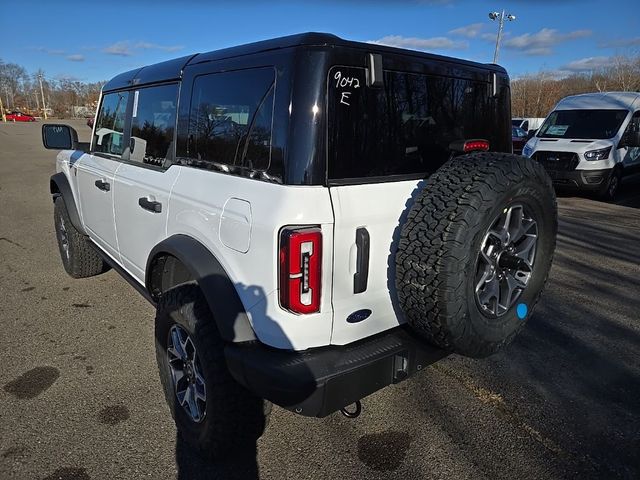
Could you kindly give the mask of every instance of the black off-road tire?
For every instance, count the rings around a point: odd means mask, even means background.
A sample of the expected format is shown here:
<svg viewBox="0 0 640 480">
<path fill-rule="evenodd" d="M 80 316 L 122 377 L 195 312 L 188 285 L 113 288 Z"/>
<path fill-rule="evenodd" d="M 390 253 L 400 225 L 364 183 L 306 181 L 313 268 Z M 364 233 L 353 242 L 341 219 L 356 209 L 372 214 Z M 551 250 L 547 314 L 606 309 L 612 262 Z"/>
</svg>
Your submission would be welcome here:
<svg viewBox="0 0 640 480">
<path fill-rule="evenodd" d="M 448 162 L 429 178 L 410 209 L 405 223 L 402 227 L 396 258 L 396 286 L 399 305 L 411 327 L 431 343 L 444 349 L 471 357 L 484 357 L 494 353 L 511 342 L 530 316 L 546 283 L 555 247 L 557 228 L 557 209 L 555 193 L 550 178 L 538 163 L 517 155 L 493 153 L 479 153 L 456 157 Z M 538 227 L 538 238 L 533 269 L 526 287 L 518 299 L 519 313 L 515 305 L 497 318 L 489 318 L 476 301 L 475 289 L 477 260 L 486 233 L 506 207 L 516 203 L 524 205 L 534 214 Z"/>
<path fill-rule="evenodd" d="M 155 341 L 157 362 L 166 400 L 177 427 L 179 434 L 186 444 L 201 456 L 212 459 L 220 459 L 227 453 L 255 449 L 256 442 L 266 428 L 271 408 L 271 403 L 255 396 L 234 380 L 228 370 L 223 351 L 224 345 L 208 305 L 198 285 L 189 283 L 177 286 L 163 293 L 158 303 L 155 324 Z M 167 351 L 169 331 L 176 324 L 180 325 L 188 334 L 195 347 L 206 386 L 206 403 L 203 420 L 195 422 L 178 402 L 170 369 Z"/>
<path fill-rule="evenodd" d="M 111 268 L 102 258 L 91 244 L 89 239 L 75 228 L 71 221 L 66 205 L 62 196 L 58 196 L 55 200 L 54 207 L 54 217 L 56 236 L 58 243 L 61 259 L 66 272 L 73 278 L 85 278 L 95 276 L 107 271 Z"/>
</svg>

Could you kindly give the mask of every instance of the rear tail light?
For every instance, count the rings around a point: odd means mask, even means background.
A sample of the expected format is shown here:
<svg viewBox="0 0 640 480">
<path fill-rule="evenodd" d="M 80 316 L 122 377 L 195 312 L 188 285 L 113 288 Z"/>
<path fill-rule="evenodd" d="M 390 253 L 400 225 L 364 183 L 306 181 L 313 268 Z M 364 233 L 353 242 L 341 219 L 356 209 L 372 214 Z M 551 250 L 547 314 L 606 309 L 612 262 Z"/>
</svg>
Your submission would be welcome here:
<svg viewBox="0 0 640 480">
<path fill-rule="evenodd" d="M 294 313 L 303 314 L 314 313 L 320 311 L 322 250 L 322 234 L 320 228 L 316 227 L 307 228 L 285 229 L 281 232 L 279 256 L 280 266 L 280 303 L 282 307 Z"/>
</svg>

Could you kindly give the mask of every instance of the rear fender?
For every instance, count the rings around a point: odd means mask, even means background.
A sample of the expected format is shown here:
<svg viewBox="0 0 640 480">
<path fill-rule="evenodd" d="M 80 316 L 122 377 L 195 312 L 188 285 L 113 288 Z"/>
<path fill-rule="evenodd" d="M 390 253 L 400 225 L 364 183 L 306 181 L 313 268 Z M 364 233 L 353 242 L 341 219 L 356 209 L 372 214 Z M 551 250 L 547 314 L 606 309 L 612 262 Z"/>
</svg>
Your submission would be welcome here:
<svg viewBox="0 0 640 480">
<path fill-rule="evenodd" d="M 206 247 L 196 240 L 186 235 L 176 234 L 164 240 L 151 251 L 147 264 L 145 284 L 155 302 L 166 289 L 186 281 L 196 281 L 204 294 L 210 309 L 216 321 L 220 334 L 225 341 L 237 343 L 255 341 L 256 337 L 246 312 L 234 284 L 218 260 Z M 176 259 L 170 267 L 166 260 L 172 257 Z"/>
</svg>

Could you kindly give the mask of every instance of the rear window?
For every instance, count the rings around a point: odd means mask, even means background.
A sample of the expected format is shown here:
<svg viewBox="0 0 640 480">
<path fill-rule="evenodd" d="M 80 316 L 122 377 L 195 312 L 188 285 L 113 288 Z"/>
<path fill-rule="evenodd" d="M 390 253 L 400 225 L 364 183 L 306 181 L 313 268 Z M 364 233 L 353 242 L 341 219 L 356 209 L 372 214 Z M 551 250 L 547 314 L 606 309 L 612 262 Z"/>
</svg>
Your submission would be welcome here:
<svg viewBox="0 0 640 480">
<path fill-rule="evenodd" d="M 394 176 L 427 175 L 434 172 L 450 158 L 450 143 L 457 140 L 478 138 L 493 141 L 504 123 L 504 135 L 508 136 L 508 118 L 496 119 L 495 108 L 489 94 L 489 84 L 467 80 L 390 71 L 384 71 L 384 88 L 371 88 L 366 86 L 365 69 L 352 67 L 332 67 L 328 80 L 328 176 L 330 181 Z"/>
<path fill-rule="evenodd" d="M 580 109 L 578 110 L 557 110 L 551 113 L 541 128 L 537 136 L 544 138 L 596 139 L 608 139 L 614 137 L 619 130 L 623 122 L 628 114 L 628 110 Z"/>
</svg>

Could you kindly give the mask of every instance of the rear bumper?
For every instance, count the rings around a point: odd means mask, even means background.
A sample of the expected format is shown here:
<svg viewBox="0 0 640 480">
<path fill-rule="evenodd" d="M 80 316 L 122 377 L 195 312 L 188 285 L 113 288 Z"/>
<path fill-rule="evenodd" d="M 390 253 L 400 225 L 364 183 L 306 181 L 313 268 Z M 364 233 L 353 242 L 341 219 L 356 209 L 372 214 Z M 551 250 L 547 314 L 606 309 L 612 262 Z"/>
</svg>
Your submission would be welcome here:
<svg viewBox="0 0 640 480">
<path fill-rule="evenodd" d="M 600 190 L 607 182 L 613 169 L 593 170 L 585 170 L 557 171 L 546 169 L 553 182 L 554 186 L 562 188 L 567 188 L 593 191 Z"/>
<path fill-rule="evenodd" d="M 312 349 L 302 352 L 278 350 L 260 343 L 246 344 L 230 344 L 225 347 L 226 360 L 230 371 L 235 379 L 253 393 L 283 407 L 305 416 L 324 417 L 388 385 L 402 381 L 423 368 L 445 357 L 449 353 L 429 345 L 409 331 L 406 327 L 401 326 L 367 339 L 344 346 L 334 346 Z"/>
</svg>

